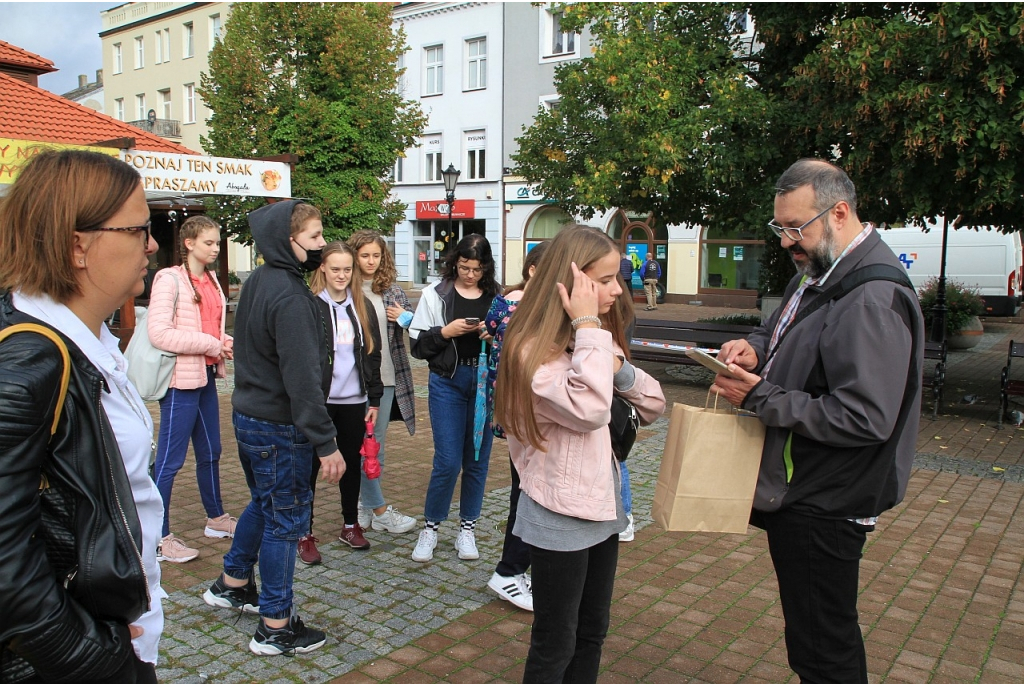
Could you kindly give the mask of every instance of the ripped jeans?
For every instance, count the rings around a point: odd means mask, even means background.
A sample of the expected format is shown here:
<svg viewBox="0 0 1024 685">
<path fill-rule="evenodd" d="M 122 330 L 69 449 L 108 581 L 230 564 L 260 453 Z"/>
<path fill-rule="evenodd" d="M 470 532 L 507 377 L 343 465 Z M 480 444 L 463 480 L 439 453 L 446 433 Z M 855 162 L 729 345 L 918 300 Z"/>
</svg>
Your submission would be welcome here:
<svg viewBox="0 0 1024 685">
<path fill-rule="evenodd" d="M 264 618 L 279 619 L 288 618 L 292 613 L 294 571 L 298 539 L 309 530 L 312 496 L 309 480 L 314 452 L 311 443 L 295 426 L 272 423 L 246 416 L 235 411 L 232 417 L 240 460 L 252 499 L 238 520 L 231 548 L 224 558 L 224 572 L 232 578 L 243 579 L 250 577 L 255 564 L 259 563 L 261 584 L 260 599 L 260 613 Z"/>
</svg>

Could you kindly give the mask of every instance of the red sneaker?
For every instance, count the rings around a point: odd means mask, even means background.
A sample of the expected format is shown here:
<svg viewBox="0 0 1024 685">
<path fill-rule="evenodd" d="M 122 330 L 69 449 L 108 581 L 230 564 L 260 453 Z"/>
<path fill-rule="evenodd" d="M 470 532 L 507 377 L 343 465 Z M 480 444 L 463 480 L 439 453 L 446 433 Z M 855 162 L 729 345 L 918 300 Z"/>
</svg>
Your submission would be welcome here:
<svg viewBox="0 0 1024 685">
<path fill-rule="evenodd" d="M 364 550 L 369 549 L 370 544 L 364 537 L 362 528 L 358 523 L 351 527 L 344 526 L 339 536 L 339 540 L 349 545 L 354 549 Z"/>
<path fill-rule="evenodd" d="M 310 534 L 300 538 L 298 542 L 298 557 L 301 562 L 307 565 L 314 565 L 322 563 L 322 558 L 316 546 L 318 539 Z"/>
</svg>

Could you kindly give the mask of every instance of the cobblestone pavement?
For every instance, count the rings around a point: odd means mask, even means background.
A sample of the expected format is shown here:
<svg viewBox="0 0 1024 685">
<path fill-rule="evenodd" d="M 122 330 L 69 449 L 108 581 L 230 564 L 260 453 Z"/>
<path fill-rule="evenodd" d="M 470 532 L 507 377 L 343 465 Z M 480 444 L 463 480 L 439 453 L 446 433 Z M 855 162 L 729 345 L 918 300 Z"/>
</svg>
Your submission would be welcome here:
<svg viewBox="0 0 1024 685">
<path fill-rule="evenodd" d="M 319 487 L 316 515 L 323 565 L 295 567 L 296 606 L 306 622 L 329 633 L 326 647 L 298 658 L 253 656 L 246 647 L 258 619 L 205 606 L 200 596 L 218 572 L 229 541 L 202 538 L 203 514 L 192 475 L 187 468 L 178 475 L 172 508 L 172 531 L 202 551 L 199 559 L 184 565 L 163 565 L 166 621 L 158 676 L 166 682 L 520 682 L 529 640 L 531 616 L 497 599 L 485 587 L 500 553 L 509 487 L 507 449 L 496 439 L 478 538 L 480 561 L 459 561 L 454 551 L 455 523 L 444 523 L 433 562 L 420 565 L 409 558 L 418 530 L 400 536 L 369 531 L 370 551 L 353 551 L 336 540 L 341 521 L 337 497 L 327 485 Z M 1024 483 L 1024 431 L 1011 426 L 995 431 L 999 376 L 1009 338 L 1024 339 L 1024 326 L 1004 321 L 986 323 L 986 334 L 978 348 L 950 354 L 946 396 L 938 420 L 923 417 L 914 471 L 905 502 L 883 517 L 877 533 L 869 537 L 862 566 L 860 610 L 872 682 L 1023 682 L 1021 647 L 1024 643 Z M 650 522 L 649 510 L 668 424 L 665 418 L 642 431 L 630 460 L 637 541 L 622 545 L 610 633 L 605 646 L 600 682 L 796 682 L 787 664 L 776 585 L 764 535 L 751 528 L 746 535 L 666 533 Z M 411 438 L 395 423 L 388 432 L 384 487 L 391 504 L 420 517 L 432 454 L 425 388 L 426 368 L 413 360 L 417 386 L 417 434 Z M 236 516 L 248 500 L 230 426 L 230 380 L 220 382 L 224 452 L 221 469 L 225 507 Z M 711 376 L 693 367 L 644 364 L 662 383 L 670 401 L 703 403 Z M 734 312 L 663 304 L 660 317 L 694 318 Z M 960 403 L 968 394 L 978 397 L 973 404 Z"/>
</svg>

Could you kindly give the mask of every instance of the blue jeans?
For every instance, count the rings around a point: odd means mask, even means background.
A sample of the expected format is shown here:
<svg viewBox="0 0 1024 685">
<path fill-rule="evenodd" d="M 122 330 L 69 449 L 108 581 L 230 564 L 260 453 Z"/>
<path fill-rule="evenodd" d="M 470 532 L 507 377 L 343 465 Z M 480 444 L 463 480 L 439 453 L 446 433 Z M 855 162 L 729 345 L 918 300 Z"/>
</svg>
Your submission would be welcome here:
<svg viewBox="0 0 1024 685">
<path fill-rule="evenodd" d="M 621 482 L 620 493 L 622 498 L 624 510 L 626 514 L 632 513 L 632 501 L 630 485 L 630 476 L 626 461 L 620 461 L 619 463 L 621 474 Z"/>
<path fill-rule="evenodd" d="M 384 386 L 384 391 L 380 401 L 378 417 L 374 429 L 374 435 L 380 446 L 380 450 L 377 458 L 381 466 L 381 476 L 376 479 L 368 479 L 360 468 L 361 479 L 360 488 L 362 504 L 364 508 L 376 509 L 385 506 L 386 501 L 382 493 L 381 483 L 385 458 L 385 441 L 395 393 L 395 386 Z"/>
<path fill-rule="evenodd" d="M 493 435 L 488 425 L 484 430 L 479 459 L 475 459 L 474 436 L 474 410 L 478 368 L 459 365 L 453 378 L 443 377 L 431 372 L 429 378 L 429 407 L 434 446 L 433 466 L 426 497 L 424 512 L 426 521 L 441 522 L 448 518 L 456 481 L 461 469 L 462 475 L 460 506 L 460 517 L 464 520 L 476 520 L 480 516 L 485 488 Z"/>
<path fill-rule="evenodd" d="M 221 448 L 218 396 L 212 368 L 207 367 L 207 384 L 202 388 L 187 390 L 171 388 L 160 402 L 161 416 L 153 475 L 164 504 L 162 537 L 169 534 L 169 512 L 174 479 L 184 464 L 190 439 L 193 446 L 196 463 L 196 476 L 201 500 L 208 518 L 216 518 L 224 514 L 220 490 L 219 467 Z"/>
<path fill-rule="evenodd" d="M 309 441 L 295 426 L 272 423 L 246 416 L 234 411 L 233 419 L 240 460 L 252 499 L 238 520 L 231 548 L 224 558 L 224 571 L 230 577 L 243 580 L 250 577 L 254 566 L 258 561 L 261 576 L 260 613 L 264 618 L 283 619 L 291 616 L 293 597 L 292 587 L 298 539 L 308 532 L 312 498 L 309 479 L 314 451 Z"/>
</svg>

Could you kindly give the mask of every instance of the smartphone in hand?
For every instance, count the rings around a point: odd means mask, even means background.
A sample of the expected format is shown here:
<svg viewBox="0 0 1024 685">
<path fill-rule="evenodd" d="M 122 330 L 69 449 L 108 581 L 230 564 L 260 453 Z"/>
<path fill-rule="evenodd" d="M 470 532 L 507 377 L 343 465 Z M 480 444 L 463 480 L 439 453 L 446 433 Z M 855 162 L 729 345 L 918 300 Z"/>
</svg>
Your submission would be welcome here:
<svg viewBox="0 0 1024 685">
<path fill-rule="evenodd" d="M 464 319 L 466 324 L 472 326 L 478 326 L 480 322 L 480 319 L 475 317 L 468 317 Z"/>
<path fill-rule="evenodd" d="M 694 349 L 690 350 L 686 350 L 685 354 L 692 359 L 718 374 L 724 375 L 733 378 L 738 377 L 729 370 L 727 365 L 715 358 L 699 350 Z"/>
</svg>

